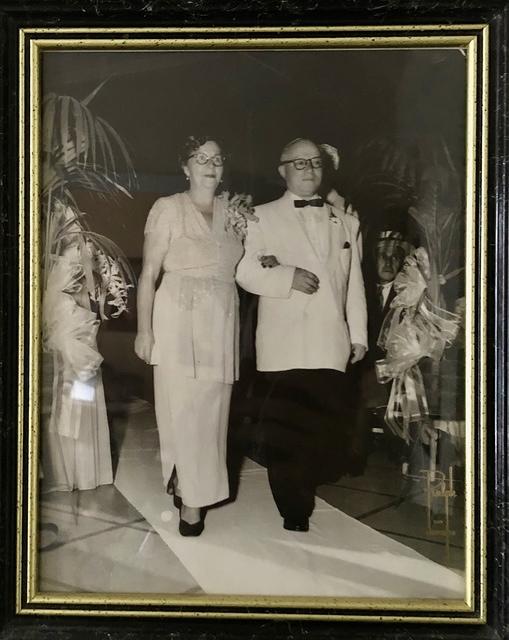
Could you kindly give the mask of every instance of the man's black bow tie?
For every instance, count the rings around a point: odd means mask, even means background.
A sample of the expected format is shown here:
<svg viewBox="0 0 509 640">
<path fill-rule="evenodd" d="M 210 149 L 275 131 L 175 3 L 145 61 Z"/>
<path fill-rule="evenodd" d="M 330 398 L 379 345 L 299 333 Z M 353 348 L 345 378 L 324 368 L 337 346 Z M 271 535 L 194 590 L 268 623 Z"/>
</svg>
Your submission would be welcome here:
<svg viewBox="0 0 509 640">
<path fill-rule="evenodd" d="M 305 200 L 303 199 L 299 200 L 294 200 L 294 206 L 297 208 L 303 208 L 307 206 L 318 207 L 322 207 L 324 202 L 322 198 L 315 198 L 317 199 Z"/>
</svg>

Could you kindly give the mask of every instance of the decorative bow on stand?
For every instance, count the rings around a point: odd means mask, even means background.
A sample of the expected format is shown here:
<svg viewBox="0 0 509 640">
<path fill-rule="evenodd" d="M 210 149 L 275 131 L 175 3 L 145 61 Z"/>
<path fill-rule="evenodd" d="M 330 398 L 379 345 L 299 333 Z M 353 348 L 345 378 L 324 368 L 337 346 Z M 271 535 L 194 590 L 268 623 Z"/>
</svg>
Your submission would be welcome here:
<svg viewBox="0 0 509 640">
<path fill-rule="evenodd" d="M 425 249 L 420 247 L 407 257 L 401 271 L 393 282 L 396 295 L 382 326 L 377 344 L 386 351 L 386 357 L 376 362 L 376 372 L 378 381 L 383 384 L 393 381 L 385 418 L 386 422 L 393 432 L 408 443 L 410 439 L 410 423 L 423 421 L 429 414 L 427 398 L 419 363 L 422 358 L 429 357 L 435 362 L 439 362 L 447 345 L 453 342 L 458 332 L 460 317 L 433 304 L 428 296 L 428 283 L 430 276 L 430 268 L 428 255 Z"/>
</svg>

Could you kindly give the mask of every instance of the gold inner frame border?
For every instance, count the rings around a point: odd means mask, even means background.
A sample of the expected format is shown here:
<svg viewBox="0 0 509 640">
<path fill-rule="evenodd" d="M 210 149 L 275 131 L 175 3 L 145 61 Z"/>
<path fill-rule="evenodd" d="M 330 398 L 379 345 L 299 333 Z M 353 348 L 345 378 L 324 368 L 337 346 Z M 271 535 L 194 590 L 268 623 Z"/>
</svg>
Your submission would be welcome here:
<svg viewBox="0 0 509 640">
<path fill-rule="evenodd" d="M 168 616 L 175 617 L 316 619 L 354 621 L 460 623 L 480 624 L 486 620 L 486 480 L 486 332 L 487 170 L 488 26 L 483 24 L 459 25 L 404 25 L 325 27 L 221 27 L 201 28 L 183 27 L 161 28 L 28 28 L 20 30 L 19 55 L 20 224 L 19 377 L 19 457 L 18 462 L 17 613 L 27 615 Z M 188 596 L 156 594 L 69 594 L 37 593 L 37 516 L 38 494 L 40 301 L 39 280 L 39 133 L 41 54 L 44 50 L 137 49 L 160 50 L 205 49 L 273 49 L 415 48 L 437 48 L 464 47 L 467 58 L 467 81 L 466 92 L 468 111 L 466 137 L 467 152 L 466 263 L 466 284 L 467 316 L 466 395 L 467 432 L 466 489 L 466 599 L 462 601 L 350 598 L 243 596 Z M 479 405 L 479 454 L 481 491 L 479 505 L 480 531 L 474 532 L 475 424 L 476 401 Z M 473 393 L 475 378 L 475 347 L 474 342 L 476 279 L 481 281 L 479 353 L 478 363 L 481 373 L 477 401 Z M 193 611 L 193 606 L 289 609 L 285 612 Z M 25 437 L 28 443 L 28 500 L 24 499 Z M 89 35 L 121 33 L 124 37 L 97 38 L 67 37 L 85 33 Z M 476 265 L 475 224 L 480 224 L 480 262 Z M 479 584 L 475 584 L 475 536 L 480 547 L 478 568 Z M 383 32 L 383 36 L 340 36 L 346 32 Z M 172 34 L 157 38 L 125 38 L 125 34 Z M 25 333 L 30 343 L 30 362 L 25 372 Z M 232 34 L 254 32 L 258 37 L 217 37 L 216 34 Z M 465 614 L 473 611 L 476 595 L 479 601 L 478 615 L 473 617 L 443 614 Z M 30 234 L 25 234 L 27 183 L 29 204 L 28 211 Z M 330 609 L 362 610 L 367 613 L 329 613 Z M 22 559 L 24 550 L 26 554 L 26 583 L 22 579 Z M 139 610 L 135 607 L 178 607 L 182 609 Z M 28 523 L 27 531 L 23 532 L 23 514 L 26 507 Z M 27 276 L 32 285 L 26 300 L 24 295 Z M 30 259 L 27 266 L 23 258 L 28 242 Z M 27 421 L 22 413 L 26 397 L 28 401 Z M 30 90 L 26 96 L 25 75 L 30 77 Z M 483 176 L 477 189 L 476 175 L 480 168 Z M 313 613 L 299 614 L 291 610 L 312 609 Z M 411 615 L 389 614 L 390 611 L 408 611 Z M 209 38 L 186 37 L 195 35 L 215 34 Z M 122 606 L 122 610 L 107 609 L 107 605 Z M 300 34 L 327 33 L 327 37 Z M 417 616 L 417 612 L 430 612 L 431 616 Z M 29 176 L 25 175 L 25 163 L 28 158 Z M 402 36 L 395 32 L 413 33 Z M 30 70 L 26 75 L 26 59 Z"/>
</svg>

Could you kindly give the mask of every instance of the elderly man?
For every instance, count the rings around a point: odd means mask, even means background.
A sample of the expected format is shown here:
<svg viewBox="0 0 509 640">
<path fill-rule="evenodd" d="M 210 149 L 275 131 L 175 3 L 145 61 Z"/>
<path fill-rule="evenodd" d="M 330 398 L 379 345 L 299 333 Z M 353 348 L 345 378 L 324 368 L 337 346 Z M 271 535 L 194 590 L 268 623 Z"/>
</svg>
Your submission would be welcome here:
<svg viewBox="0 0 509 640">
<path fill-rule="evenodd" d="M 261 421 L 265 429 L 268 473 L 272 493 L 287 530 L 307 532 L 314 505 L 315 489 L 319 484 L 336 479 L 344 472 L 352 419 L 351 400 L 345 373 L 348 363 L 361 361 L 367 349 L 367 318 L 363 279 L 361 274 L 359 225 L 357 219 L 330 205 L 317 195 L 322 179 L 322 158 L 320 149 L 312 140 L 298 139 L 287 144 L 282 152 L 278 169 L 288 188 L 281 198 L 256 208 L 257 222 L 249 222 L 244 256 L 237 268 L 237 280 L 244 289 L 259 296 L 258 321 L 256 339 L 257 369 L 266 375 L 270 390 L 262 410 Z"/>
<path fill-rule="evenodd" d="M 391 210 L 382 211 L 375 224 L 376 228 L 372 232 L 373 237 L 365 259 L 365 276 L 368 317 L 368 354 L 356 368 L 355 375 L 358 375 L 359 391 L 355 445 L 359 455 L 359 465 L 365 465 L 368 448 L 369 433 L 373 430 L 377 432 L 383 428 L 386 432 L 386 442 L 393 457 L 403 459 L 406 454 L 403 441 L 393 435 L 384 425 L 384 417 L 392 384 L 382 384 L 378 382 L 376 371 L 376 361 L 385 358 L 385 351 L 378 346 L 378 340 L 381 329 L 396 294 L 394 287 L 394 280 L 400 271 L 405 258 L 411 249 L 411 245 L 406 239 L 406 211 L 398 216 L 390 215 Z"/>
<path fill-rule="evenodd" d="M 385 357 L 385 353 L 377 344 L 378 339 L 383 322 L 390 308 L 391 303 L 395 296 L 394 280 L 400 271 L 404 261 L 411 248 L 410 243 L 405 239 L 402 231 L 394 224 L 382 224 L 378 222 L 379 229 L 376 234 L 371 278 L 366 273 L 366 291 L 368 315 L 368 341 L 369 353 L 360 366 L 363 373 L 363 391 L 362 395 L 367 407 L 373 408 L 386 406 L 391 385 L 380 385 L 377 381 L 375 370 L 375 361 Z"/>
</svg>

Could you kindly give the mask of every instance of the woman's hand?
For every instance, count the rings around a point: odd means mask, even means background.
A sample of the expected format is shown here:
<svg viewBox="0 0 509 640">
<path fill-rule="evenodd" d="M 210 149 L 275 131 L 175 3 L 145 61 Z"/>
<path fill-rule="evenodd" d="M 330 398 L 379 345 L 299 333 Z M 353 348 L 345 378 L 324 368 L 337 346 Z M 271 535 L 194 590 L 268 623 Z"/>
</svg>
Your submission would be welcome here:
<svg viewBox="0 0 509 640">
<path fill-rule="evenodd" d="M 154 338 L 152 332 L 148 332 L 146 333 L 138 333 L 135 339 L 135 343 L 134 347 L 136 355 L 143 361 L 148 364 L 150 363 L 151 355 L 154 343 Z"/>
<path fill-rule="evenodd" d="M 326 197 L 327 202 L 341 211 L 345 211 L 345 198 L 340 195 L 336 190 L 337 189 L 332 188 L 328 193 Z"/>
<path fill-rule="evenodd" d="M 348 215 L 351 215 L 358 219 L 359 217 L 358 213 L 353 207 L 351 203 L 346 206 L 346 199 L 342 196 L 333 188 L 329 192 L 326 197 L 326 201 L 333 206 L 342 212 Z"/>
<path fill-rule="evenodd" d="M 279 265 L 280 264 L 277 258 L 273 255 L 264 255 L 258 258 L 263 268 L 272 268 Z"/>
</svg>

